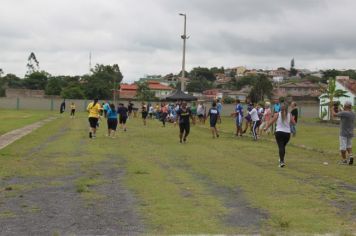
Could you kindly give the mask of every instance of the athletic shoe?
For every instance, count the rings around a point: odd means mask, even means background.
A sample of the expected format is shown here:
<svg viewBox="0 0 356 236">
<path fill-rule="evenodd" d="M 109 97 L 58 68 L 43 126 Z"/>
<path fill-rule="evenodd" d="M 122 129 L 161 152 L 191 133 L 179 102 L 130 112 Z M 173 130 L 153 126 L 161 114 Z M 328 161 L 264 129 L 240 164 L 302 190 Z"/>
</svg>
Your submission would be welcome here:
<svg viewBox="0 0 356 236">
<path fill-rule="evenodd" d="M 348 164 L 346 158 L 345 160 L 341 160 L 339 163 L 340 165 L 344 165 Z"/>
<path fill-rule="evenodd" d="M 285 167 L 285 163 L 281 162 L 279 165 L 280 169 L 281 168 Z"/>
<path fill-rule="evenodd" d="M 349 165 L 353 165 L 354 158 L 352 157 L 354 156 L 350 156 L 349 159 L 348 165 L 349 163 Z"/>
<path fill-rule="evenodd" d="M 183 142 L 186 143 L 186 139 L 184 137 Z"/>
<path fill-rule="evenodd" d="M 89 138 L 92 138 L 92 132 L 89 132 Z"/>
</svg>

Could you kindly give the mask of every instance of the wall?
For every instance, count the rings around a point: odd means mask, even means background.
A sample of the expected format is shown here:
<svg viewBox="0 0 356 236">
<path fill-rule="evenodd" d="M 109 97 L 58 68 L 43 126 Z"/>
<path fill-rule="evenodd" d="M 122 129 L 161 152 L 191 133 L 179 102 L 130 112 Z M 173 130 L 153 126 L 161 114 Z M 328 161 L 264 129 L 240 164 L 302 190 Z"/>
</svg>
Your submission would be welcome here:
<svg viewBox="0 0 356 236">
<path fill-rule="evenodd" d="M 0 98 L 0 109 L 23 109 L 46 110 L 50 110 L 59 111 L 60 105 L 63 100 L 59 99 L 39 98 Z M 319 109 L 319 103 L 306 103 L 298 102 L 298 105 L 301 109 L 301 116 L 307 118 L 314 118 L 318 117 Z M 77 111 L 85 111 L 87 106 L 92 100 L 78 100 L 66 99 L 66 110 L 69 111 L 69 107 L 71 102 L 75 102 Z M 233 104 L 223 104 L 223 116 L 228 116 L 234 111 L 235 105 Z M 134 101 L 134 107 L 141 108 L 141 102 Z M 120 102 L 126 105 L 129 103 L 126 101 L 117 101 L 118 104 Z M 211 103 L 205 102 L 207 108 L 210 108 Z M 151 102 L 152 105 L 154 105 L 158 102 Z M 101 103 L 104 101 L 98 101 Z"/>
</svg>

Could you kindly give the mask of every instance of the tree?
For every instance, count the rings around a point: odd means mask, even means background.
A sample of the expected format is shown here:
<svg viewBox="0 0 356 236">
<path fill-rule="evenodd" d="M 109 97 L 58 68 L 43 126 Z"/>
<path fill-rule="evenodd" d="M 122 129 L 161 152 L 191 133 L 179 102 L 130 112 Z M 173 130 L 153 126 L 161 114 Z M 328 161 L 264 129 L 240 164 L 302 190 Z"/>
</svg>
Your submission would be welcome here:
<svg viewBox="0 0 356 236">
<path fill-rule="evenodd" d="M 336 89 L 336 79 L 334 78 L 329 78 L 328 83 L 328 85 L 324 93 L 320 98 L 322 99 L 326 99 L 330 102 L 327 103 L 328 105 L 329 112 L 328 113 L 330 114 L 331 109 L 333 109 L 334 102 L 334 98 L 347 97 L 349 97 L 346 91 L 340 89 Z M 329 114 L 329 119 L 332 120 L 332 116 L 331 117 Z"/>
<path fill-rule="evenodd" d="M 112 98 L 113 93 L 112 92 L 113 89 L 117 89 L 119 85 L 123 78 L 122 74 L 117 64 L 112 65 L 107 65 L 97 64 L 93 70 L 92 68 L 92 75 L 88 76 L 85 76 L 82 78 L 85 83 L 84 88 L 85 95 L 89 98 L 108 99 Z"/>
<path fill-rule="evenodd" d="M 192 92 L 203 92 L 205 90 L 213 88 L 213 86 L 212 82 L 209 81 L 203 77 L 199 77 L 201 78 L 197 78 L 191 79 L 187 85 L 187 91 Z"/>
<path fill-rule="evenodd" d="M 136 98 L 141 101 L 150 101 L 156 99 L 154 91 L 151 91 L 149 87 L 147 82 L 136 82 L 137 88 L 137 93 Z"/>
<path fill-rule="evenodd" d="M 0 79 L 1 77 L 4 73 L 2 69 L 0 67 Z"/>
<path fill-rule="evenodd" d="M 50 77 L 45 88 L 45 94 L 48 95 L 60 95 L 64 84 L 61 78 L 62 77 Z"/>
<path fill-rule="evenodd" d="M 26 66 L 27 66 L 28 69 L 26 74 L 31 74 L 35 72 L 38 72 L 39 70 L 39 62 L 36 57 L 35 54 L 36 53 L 31 52 L 29 58 L 28 56 L 28 61 Z"/>
<path fill-rule="evenodd" d="M 24 80 L 20 79 L 20 78 L 13 74 L 7 74 L 3 77 L 2 78 L 5 83 L 6 87 L 11 88 L 23 88 L 24 86 Z"/>
<path fill-rule="evenodd" d="M 219 67 L 221 68 L 216 67 L 212 67 L 211 69 L 210 67 L 210 72 L 214 74 L 219 73 L 224 73 L 225 69 L 224 71 L 224 67 Z"/>
<path fill-rule="evenodd" d="M 40 90 L 44 90 L 46 87 L 48 79 L 50 76 L 50 74 L 44 71 L 39 72 L 37 71 L 30 74 L 27 74 L 24 80 L 24 84 L 27 89 Z"/>
<path fill-rule="evenodd" d="M 195 79 L 199 79 L 204 78 L 209 81 L 215 81 L 216 79 L 215 75 L 207 68 L 199 67 L 195 67 L 197 68 L 193 68 L 190 72 L 190 78 Z"/>
<path fill-rule="evenodd" d="M 264 97 L 271 97 L 273 86 L 270 80 L 264 75 L 258 75 L 253 82 L 253 86 L 250 92 L 249 98 L 250 96 L 251 100 L 251 101 L 255 103 L 256 102 L 262 101 L 266 98 Z"/>
<path fill-rule="evenodd" d="M 63 89 L 62 88 L 61 94 L 60 94 L 62 98 L 69 99 L 84 99 L 85 97 L 85 95 L 83 89 L 79 86 L 70 86 L 72 87 L 67 87 Z"/>
</svg>

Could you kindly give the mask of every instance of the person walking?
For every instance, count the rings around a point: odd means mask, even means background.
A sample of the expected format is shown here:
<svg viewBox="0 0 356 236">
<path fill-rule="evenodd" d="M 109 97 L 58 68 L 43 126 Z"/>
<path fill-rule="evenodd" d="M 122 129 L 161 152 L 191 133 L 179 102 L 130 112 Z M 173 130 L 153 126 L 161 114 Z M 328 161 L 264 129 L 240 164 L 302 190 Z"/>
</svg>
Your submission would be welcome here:
<svg viewBox="0 0 356 236">
<path fill-rule="evenodd" d="M 220 125 L 221 123 L 221 116 L 223 108 L 223 106 L 220 99 L 217 99 L 217 102 L 216 107 L 219 113 L 219 116 L 218 121 Z"/>
<path fill-rule="evenodd" d="M 253 107 L 249 114 L 251 118 L 252 126 L 252 132 L 254 141 L 257 141 L 258 136 L 257 133 L 257 128 L 258 130 L 260 120 L 259 115 L 259 108 L 260 108 L 258 103 L 256 103 L 255 107 Z"/>
<path fill-rule="evenodd" d="M 177 112 L 176 122 L 175 123 L 178 121 L 180 131 L 179 135 L 180 143 L 182 143 L 182 140 L 185 144 L 186 142 L 188 134 L 189 136 L 190 130 L 190 119 L 192 119 L 192 115 L 190 110 L 191 109 L 187 108 L 187 103 L 183 101 L 180 107 Z"/>
<path fill-rule="evenodd" d="M 218 122 L 220 115 L 219 111 L 218 111 L 216 102 L 213 102 L 212 105 L 213 106 L 209 109 L 208 114 L 207 116 L 210 117 L 210 127 L 212 132 L 213 138 L 218 138 L 219 136 L 218 131 L 216 127 L 216 123 Z"/>
<path fill-rule="evenodd" d="M 65 111 L 66 107 L 66 104 L 65 99 L 64 99 L 61 104 L 60 107 L 60 114 L 61 114 Z"/>
<path fill-rule="evenodd" d="M 279 152 L 279 167 L 283 168 L 285 165 L 285 149 L 290 139 L 290 135 L 291 131 L 290 126 L 291 122 L 293 125 L 295 122 L 293 118 L 289 112 L 288 111 L 288 105 L 285 103 L 281 103 L 280 106 L 280 111 L 279 113 L 275 113 L 272 119 L 271 120 L 264 129 L 265 132 L 272 124 L 276 123 L 276 125 L 275 138 L 278 146 Z"/>
<path fill-rule="evenodd" d="M 71 110 L 70 117 L 73 118 L 74 118 L 75 114 L 76 107 L 74 102 L 72 102 L 70 106 Z"/>
<path fill-rule="evenodd" d="M 98 99 L 94 99 L 94 101 L 88 104 L 87 109 L 87 110 L 89 114 L 89 118 L 88 118 L 90 126 L 89 137 L 90 138 L 96 138 L 96 133 L 97 129 L 98 121 L 100 117 L 100 112 L 102 109 L 99 103 L 98 104 Z"/>
<path fill-rule="evenodd" d="M 291 133 L 294 138 L 296 135 L 296 127 L 298 120 L 298 108 L 296 102 L 292 102 L 291 105 L 291 114 L 293 117 L 295 121 L 295 124 L 291 124 Z"/>
<path fill-rule="evenodd" d="M 110 137 L 115 138 L 115 135 L 117 127 L 118 121 L 117 116 L 118 114 L 116 110 L 115 105 L 111 103 L 108 108 L 107 111 L 107 120 L 108 132 L 107 136 Z"/>
<path fill-rule="evenodd" d="M 235 135 L 238 136 L 242 136 L 243 130 L 242 131 L 243 121 L 243 107 L 240 101 L 240 99 L 237 99 L 236 102 L 235 111 L 231 114 L 235 117 L 236 131 Z"/>
<path fill-rule="evenodd" d="M 167 106 L 164 102 L 161 104 L 160 115 L 160 119 L 163 125 L 164 128 L 165 126 L 165 125 L 168 113 L 168 104 Z"/>
<path fill-rule="evenodd" d="M 205 124 L 205 107 L 203 103 L 204 102 L 200 102 L 197 107 L 197 114 L 199 121 L 200 124 Z"/>
<path fill-rule="evenodd" d="M 141 112 L 142 116 L 142 118 L 144 126 L 146 126 L 146 122 L 148 114 L 147 105 L 146 106 L 144 102 L 142 102 Z"/>
<path fill-rule="evenodd" d="M 354 134 L 353 129 L 354 131 L 355 114 L 352 110 L 352 105 L 350 101 L 346 101 L 344 104 L 344 110 L 339 112 L 337 112 L 337 106 L 334 106 L 334 108 L 331 112 L 334 117 L 339 117 L 340 119 L 340 135 L 339 139 L 340 145 L 340 150 L 342 159 L 339 164 L 347 164 L 352 165 L 354 161 L 353 155 L 352 152 L 352 140 L 354 136 Z M 346 157 L 346 153 L 348 154 L 348 158 Z"/>
<path fill-rule="evenodd" d="M 264 130 L 264 129 L 270 121 L 271 120 L 272 112 L 270 108 L 270 102 L 266 102 L 265 104 L 265 108 L 263 113 L 262 122 L 260 126 L 260 130 L 259 131 L 261 137 L 262 135 L 262 134 Z M 266 131 L 268 135 L 270 134 L 271 130 L 270 126 Z"/>
</svg>

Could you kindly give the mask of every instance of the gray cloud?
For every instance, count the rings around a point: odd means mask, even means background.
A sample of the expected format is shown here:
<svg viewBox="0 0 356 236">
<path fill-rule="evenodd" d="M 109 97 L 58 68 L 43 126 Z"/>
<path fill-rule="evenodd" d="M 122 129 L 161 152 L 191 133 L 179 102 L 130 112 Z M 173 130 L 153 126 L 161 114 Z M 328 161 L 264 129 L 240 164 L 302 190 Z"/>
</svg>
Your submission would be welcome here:
<svg viewBox="0 0 356 236">
<path fill-rule="evenodd" d="M 90 50 L 93 55 L 93 63 L 118 63 L 127 81 L 133 81 L 146 74 L 161 74 L 179 71 L 181 67 L 182 41 L 180 37 L 183 31 L 183 18 L 177 14 L 183 12 L 187 13 L 187 27 L 190 38 L 187 45 L 187 69 L 197 66 L 230 66 L 245 65 L 249 67 L 270 68 L 288 65 L 290 59 L 295 56 L 298 67 L 319 68 L 329 67 L 354 68 L 356 63 L 355 55 L 356 51 L 356 20 L 353 16 L 356 2 L 349 0 L 301 0 L 297 1 L 281 0 L 192 0 L 188 1 L 172 0 L 104 0 L 60 0 L 2 0 L 0 11 L 0 67 L 6 72 L 22 76 L 25 72 L 26 59 L 31 51 L 35 52 L 40 62 L 41 68 L 53 74 L 83 74 L 88 72 L 88 57 Z"/>
</svg>

